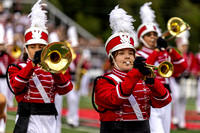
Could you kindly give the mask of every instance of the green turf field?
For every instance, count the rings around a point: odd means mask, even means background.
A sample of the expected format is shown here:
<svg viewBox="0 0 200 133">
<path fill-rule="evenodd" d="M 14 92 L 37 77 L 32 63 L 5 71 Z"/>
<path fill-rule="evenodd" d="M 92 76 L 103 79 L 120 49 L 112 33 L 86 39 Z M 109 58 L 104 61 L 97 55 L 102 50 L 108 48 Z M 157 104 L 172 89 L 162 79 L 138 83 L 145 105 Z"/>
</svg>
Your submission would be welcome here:
<svg viewBox="0 0 200 133">
<path fill-rule="evenodd" d="M 77 128 L 73 128 L 67 125 L 64 116 L 62 119 L 62 133 L 99 133 L 99 129 L 94 127 L 90 127 L 81 125 L 81 126 Z M 7 124 L 6 129 L 6 133 L 12 133 L 13 131 L 15 118 L 16 112 L 8 112 Z M 92 108 L 91 99 L 90 97 L 82 97 L 80 101 L 80 107 L 83 108 Z M 171 130 L 171 133 L 200 133 L 200 130 Z M 189 99 L 187 103 L 187 110 L 195 110 L 195 99 Z M 63 103 L 63 107 L 67 108 L 66 100 L 64 97 Z"/>
</svg>

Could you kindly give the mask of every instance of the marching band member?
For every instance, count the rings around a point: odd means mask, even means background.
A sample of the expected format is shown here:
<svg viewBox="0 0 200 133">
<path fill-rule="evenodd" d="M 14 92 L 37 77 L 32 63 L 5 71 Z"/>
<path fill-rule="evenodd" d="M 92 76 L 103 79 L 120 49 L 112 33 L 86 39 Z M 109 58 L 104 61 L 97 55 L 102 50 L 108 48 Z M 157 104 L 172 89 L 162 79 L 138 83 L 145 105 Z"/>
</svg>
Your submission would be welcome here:
<svg viewBox="0 0 200 133">
<path fill-rule="evenodd" d="M 13 65 L 8 68 L 9 79 L 10 85 L 16 95 L 15 96 L 16 100 L 18 103 L 18 108 L 16 120 L 16 124 L 14 129 L 14 133 L 24 133 L 28 132 L 43 133 L 55 133 L 57 128 L 56 121 L 57 111 L 54 104 L 55 94 L 63 95 L 71 91 L 73 86 L 70 80 L 66 76 L 61 73 L 52 74 L 52 73 L 43 70 L 37 65 L 40 61 L 41 49 L 47 45 L 48 36 L 47 27 L 45 26 L 47 19 L 46 14 L 45 16 L 46 11 L 42 10 L 42 6 L 46 6 L 46 4 L 40 4 L 41 0 L 38 0 L 36 4 L 33 6 L 32 11 L 29 15 L 31 20 L 31 27 L 25 31 L 24 57 L 23 55 L 24 62 L 20 63 L 16 65 Z"/>
<path fill-rule="evenodd" d="M 197 73 L 197 92 L 196 107 L 196 111 L 199 115 L 200 113 L 200 43 L 199 45 L 199 50 L 197 54 L 195 55 L 197 60 L 197 67 L 196 65 Z"/>
<path fill-rule="evenodd" d="M 193 53 L 192 53 L 188 51 L 189 41 L 189 31 L 184 31 L 183 34 L 183 36 L 179 37 L 177 37 L 175 41 L 176 41 L 177 49 L 179 50 L 183 57 L 187 62 L 187 69 L 183 72 L 179 76 L 174 78 L 172 76 L 170 80 L 172 88 L 173 102 L 173 112 L 172 123 L 178 127 L 178 129 L 186 129 L 186 123 L 185 116 L 187 100 L 187 89 L 191 88 L 191 76 L 194 76 L 196 72 L 196 59 Z"/>
<path fill-rule="evenodd" d="M 75 78 L 77 67 L 78 62 L 80 62 L 80 54 L 77 53 L 78 44 L 78 38 L 77 34 L 76 27 L 72 26 L 68 29 L 67 33 L 68 37 L 68 42 L 69 40 L 70 44 L 74 51 L 74 59 L 70 65 L 70 70 L 71 78 L 72 78 L 71 80 L 73 84 L 73 90 L 69 93 L 66 95 L 68 108 L 68 113 L 66 115 L 66 120 L 67 124 L 68 124 L 72 127 L 78 127 L 79 125 L 79 112 L 78 114 L 79 109 L 79 105 L 80 95 L 79 88 L 76 88 L 75 82 Z M 78 55 L 78 59 L 77 57 Z"/>
<path fill-rule="evenodd" d="M 56 121 L 57 119 L 57 126 L 56 133 L 61 133 L 62 123 L 62 117 L 63 101 L 63 95 L 59 95 L 58 92 L 55 96 L 55 104 L 58 114 Z M 65 34 L 65 30 L 60 31 L 62 30 L 58 30 L 62 28 L 60 28 L 54 29 L 54 25 L 55 27 L 54 23 L 49 23 L 49 25 L 52 29 L 52 31 L 48 30 L 50 31 L 49 38 L 48 36 L 49 43 L 58 42 L 64 42 L 64 40 L 58 35 L 62 34 L 65 35 L 64 32 Z M 67 75 L 70 80 L 71 78 L 71 76 L 69 72 L 69 67 L 65 73 L 65 75 Z M 50 29 L 49 26 L 48 29 Z M 62 33 L 59 33 L 60 32 Z"/>
<path fill-rule="evenodd" d="M 140 14 L 142 22 L 142 24 L 138 27 L 137 32 L 138 38 L 141 43 L 144 46 L 140 49 L 142 50 L 137 51 L 137 54 L 147 59 L 145 63 L 157 66 L 163 61 L 170 61 L 174 66 L 174 71 L 173 76 L 177 76 L 178 75 L 185 70 L 187 66 L 186 62 L 176 50 L 168 45 L 167 42 L 160 37 L 158 38 L 159 31 L 158 24 L 156 23 L 154 19 L 155 19 L 154 11 L 150 8 L 151 2 L 148 2 L 143 5 L 140 9 Z M 151 133 L 169 133 L 170 131 L 171 115 L 171 103 L 166 106 L 162 108 L 155 108 L 151 107 L 151 111 L 150 122 Z M 156 71 L 156 76 L 159 81 L 171 92 L 170 88 L 169 87 L 169 83 L 168 78 L 164 78 L 158 75 Z"/>
<path fill-rule="evenodd" d="M 84 57 L 84 50 L 80 49 L 79 46 L 78 36 L 75 25 L 68 28 L 68 42 L 70 43 L 73 50 L 73 57 L 74 59 L 70 65 L 71 80 L 74 86 L 73 90 L 69 93 L 66 95 L 68 108 L 68 112 L 66 116 L 66 120 L 69 125 L 73 127 L 78 127 L 80 123 L 79 122 L 79 104 L 81 96 L 81 91 L 82 78 L 85 74 L 89 66 L 87 62 Z"/>
<path fill-rule="evenodd" d="M 129 133 L 133 132 L 142 133 L 150 133 L 149 121 L 150 113 L 150 106 L 158 108 L 165 106 L 171 102 L 171 96 L 169 92 L 161 83 L 158 79 L 154 78 L 146 78 L 146 80 L 143 80 L 143 76 L 150 74 L 150 70 L 146 67 L 145 59 L 142 57 L 136 57 L 135 54 L 136 52 L 134 46 L 133 32 L 132 31 L 134 27 L 132 25 L 133 20 L 132 16 L 126 14 L 126 12 L 122 9 L 117 6 L 110 12 L 110 25 L 113 31 L 113 35 L 109 37 L 105 45 L 106 51 L 109 59 L 113 67 L 111 72 L 106 73 L 102 76 L 97 78 L 95 81 L 93 95 L 95 91 L 95 102 L 98 106 L 98 110 L 95 105 L 94 108 L 99 112 L 101 124 L 100 127 L 100 133 L 120 133 L 124 132 Z"/>
<path fill-rule="evenodd" d="M 1 22 L 0 25 L 0 93 L 1 93 L 6 97 L 7 101 L 7 103 L 13 102 L 8 100 L 12 100 L 14 99 L 9 99 L 9 90 L 6 80 L 6 70 L 8 66 L 9 65 L 15 61 L 14 58 L 12 58 L 6 50 L 6 42 L 7 44 L 5 37 L 6 39 L 6 31 L 4 26 Z M 0 132 L 5 132 L 6 124 L 3 120 L 0 120 Z M 7 108 L 4 110 L 6 114 L 7 111 Z"/>
</svg>

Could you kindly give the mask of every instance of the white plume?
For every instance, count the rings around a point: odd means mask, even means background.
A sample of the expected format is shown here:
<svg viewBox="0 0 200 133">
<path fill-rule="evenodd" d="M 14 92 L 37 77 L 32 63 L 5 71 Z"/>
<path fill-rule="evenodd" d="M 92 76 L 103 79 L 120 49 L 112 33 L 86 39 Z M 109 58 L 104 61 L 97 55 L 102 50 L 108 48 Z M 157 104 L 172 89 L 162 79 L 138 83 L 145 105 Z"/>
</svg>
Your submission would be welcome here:
<svg viewBox="0 0 200 133">
<path fill-rule="evenodd" d="M 161 35 L 161 29 L 160 31 L 159 26 L 155 20 L 156 16 L 155 15 L 155 11 L 152 10 L 150 6 L 152 3 L 153 2 L 147 2 L 142 6 L 140 8 L 140 13 L 139 11 L 140 15 L 140 16 L 142 23 L 151 23 L 155 24 L 156 28 L 157 26 L 158 34 Z"/>
<path fill-rule="evenodd" d="M 188 40 L 190 35 L 189 30 L 185 30 L 183 33 L 182 38 L 184 38 Z"/>
<path fill-rule="evenodd" d="M 131 34 L 133 34 L 133 30 L 134 28 L 132 24 L 132 22 L 136 21 L 131 17 L 133 16 L 125 14 L 128 13 L 121 8 L 120 9 L 118 4 L 111 12 L 109 15 L 110 15 L 109 22 L 110 20 L 110 26 L 113 31 L 113 33 L 122 32 L 127 32 Z"/>
<path fill-rule="evenodd" d="M 155 12 L 151 9 L 150 4 L 151 6 L 152 2 L 148 2 L 146 3 L 142 6 L 140 8 L 140 16 L 142 23 L 155 23 L 155 19 L 156 15 L 155 17 Z"/>
<path fill-rule="evenodd" d="M 68 30 L 67 32 L 69 40 L 70 44 L 71 42 L 72 47 L 74 47 L 78 46 L 78 37 L 77 33 L 76 28 L 75 26 L 71 26 Z"/>
<path fill-rule="evenodd" d="M 31 27 L 38 27 L 42 29 L 47 29 L 46 25 L 47 21 L 47 17 L 46 15 L 47 11 L 46 10 L 42 10 L 42 6 L 48 6 L 45 4 L 40 4 L 41 0 L 38 0 L 33 7 L 32 6 L 31 13 L 27 16 L 30 17 L 31 21 Z"/>
<path fill-rule="evenodd" d="M 180 45 L 189 45 L 189 38 L 190 34 L 188 30 L 185 31 L 181 33 L 179 33 L 183 35 L 181 37 L 177 37 L 177 44 Z"/>
</svg>

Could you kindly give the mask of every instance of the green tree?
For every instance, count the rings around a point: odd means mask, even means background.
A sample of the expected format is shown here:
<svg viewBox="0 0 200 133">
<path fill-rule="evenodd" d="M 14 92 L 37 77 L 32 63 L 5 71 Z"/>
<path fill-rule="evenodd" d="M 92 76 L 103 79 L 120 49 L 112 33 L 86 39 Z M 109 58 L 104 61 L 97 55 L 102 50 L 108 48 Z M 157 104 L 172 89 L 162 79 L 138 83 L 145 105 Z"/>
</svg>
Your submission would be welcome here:
<svg viewBox="0 0 200 133">
<path fill-rule="evenodd" d="M 56 1 L 52 0 L 48 0 L 56 6 L 62 11 L 91 33 L 96 36 L 100 36 L 104 41 L 110 36 L 111 32 L 109 25 L 109 13 L 115 6 L 119 4 L 119 6 L 128 12 L 128 14 L 132 15 L 135 20 L 134 25 L 136 31 L 141 22 L 139 13 L 140 7 L 148 0 L 103 0 L 99 1 L 95 0 L 58 0 Z M 156 17 L 156 21 L 160 26 L 163 32 L 167 30 L 167 22 L 170 18 L 175 16 L 181 18 L 188 23 L 191 27 L 190 34 L 191 34 L 190 39 L 190 49 L 194 52 L 198 52 L 198 46 L 200 42 L 200 33 L 198 32 L 200 29 L 200 1 L 198 0 L 160 0 L 151 0 L 152 4 L 151 6 L 155 13 Z M 169 43 L 175 47 L 174 40 Z"/>
</svg>

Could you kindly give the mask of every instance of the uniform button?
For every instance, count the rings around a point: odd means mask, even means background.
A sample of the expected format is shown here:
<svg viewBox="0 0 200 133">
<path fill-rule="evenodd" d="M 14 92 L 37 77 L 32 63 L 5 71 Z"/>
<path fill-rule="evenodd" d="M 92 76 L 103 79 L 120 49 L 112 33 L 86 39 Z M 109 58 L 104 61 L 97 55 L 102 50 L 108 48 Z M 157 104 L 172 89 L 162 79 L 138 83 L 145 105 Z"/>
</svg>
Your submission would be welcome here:
<svg viewBox="0 0 200 133">
<path fill-rule="evenodd" d="M 121 117 L 123 113 L 121 110 L 119 114 Z"/>
</svg>

